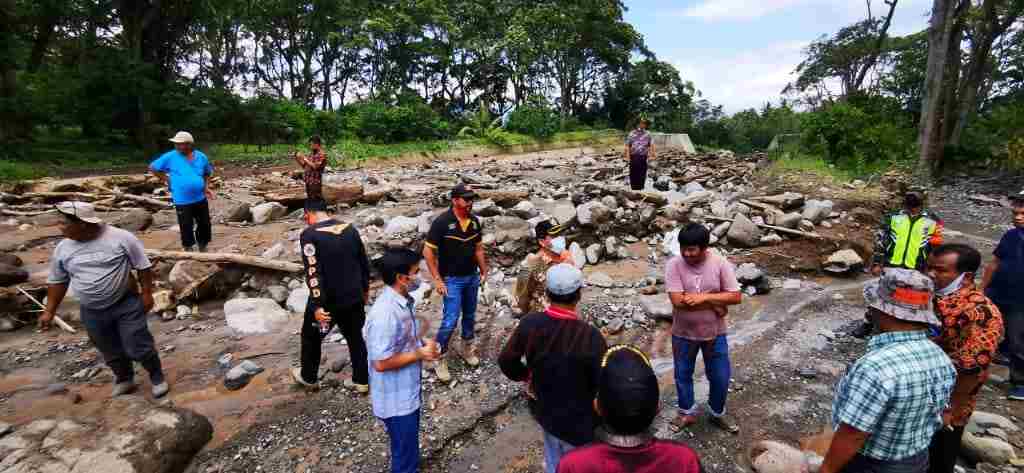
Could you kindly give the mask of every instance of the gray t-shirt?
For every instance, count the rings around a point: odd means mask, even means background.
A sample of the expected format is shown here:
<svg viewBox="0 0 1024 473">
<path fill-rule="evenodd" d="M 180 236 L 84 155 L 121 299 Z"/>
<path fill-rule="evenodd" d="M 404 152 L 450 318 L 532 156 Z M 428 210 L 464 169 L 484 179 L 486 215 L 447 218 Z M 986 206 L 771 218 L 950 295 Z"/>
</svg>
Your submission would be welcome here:
<svg viewBox="0 0 1024 473">
<path fill-rule="evenodd" d="M 79 298 L 81 306 L 93 310 L 100 310 L 108 308 L 121 300 L 129 289 L 131 270 L 144 270 L 153 266 L 145 254 L 141 241 L 131 233 L 106 224 L 97 238 L 86 243 L 64 238 L 56 247 L 51 261 L 48 282 L 52 284 L 64 284 L 70 282 L 70 287 Z"/>
</svg>

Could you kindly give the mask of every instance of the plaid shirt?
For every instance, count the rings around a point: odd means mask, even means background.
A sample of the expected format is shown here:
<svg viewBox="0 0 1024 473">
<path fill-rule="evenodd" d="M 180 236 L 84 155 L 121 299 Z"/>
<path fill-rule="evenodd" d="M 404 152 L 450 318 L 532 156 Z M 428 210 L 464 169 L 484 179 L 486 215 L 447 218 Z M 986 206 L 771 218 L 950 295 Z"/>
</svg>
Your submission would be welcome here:
<svg viewBox="0 0 1024 473">
<path fill-rule="evenodd" d="M 928 339 L 925 331 L 891 332 L 875 336 L 869 341 L 867 353 L 852 365 L 837 387 L 832 418 L 834 429 L 843 424 L 870 435 L 860 451 L 862 455 L 882 461 L 901 460 L 922 452 L 929 447 L 933 435 L 942 424 L 941 415 L 948 401 L 956 379 L 956 372 L 948 356 L 936 345 Z"/>
<path fill-rule="evenodd" d="M 368 350 L 369 377 L 371 398 L 374 415 L 382 419 L 411 414 L 421 407 L 421 362 L 412 363 L 396 370 L 380 372 L 373 368 L 373 362 L 384 360 L 401 353 L 415 351 L 420 345 L 419 323 L 415 316 L 415 303 L 411 298 L 407 298 L 398 293 L 390 287 L 385 287 L 373 304 L 363 328 L 363 334 Z"/>
</svg>

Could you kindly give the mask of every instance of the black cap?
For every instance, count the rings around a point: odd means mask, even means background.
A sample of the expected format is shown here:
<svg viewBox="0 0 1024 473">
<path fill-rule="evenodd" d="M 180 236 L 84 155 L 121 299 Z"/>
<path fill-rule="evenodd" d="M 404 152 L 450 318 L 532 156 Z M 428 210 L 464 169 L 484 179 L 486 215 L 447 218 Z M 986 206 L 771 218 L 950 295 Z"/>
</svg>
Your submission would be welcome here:
<svg viewBox="0 0 1024 473">
<path fill-rule="evenodd" d="M 478 196 L 472 188 L 468 185 L 464 183 L 460 182 L 455 186 L 451 192 L 451 198 L 476 199 Z"/>
<path fill-rule="evenodd" d="M 909 208 L 913 208 L 922 207 L 924 204 L 924 192 L 917 190 L 912 190 L 907 192 L 904 196 L 904 205 Z"/>
<path fill-rule="evenodd" d="M 616 345 L 609 348 L 602 358 L 599 376 L 597 397 L 604 421 L 614 433 L 625 435 L 634 435 L 644 432 L 649 428 L 657 414 L 659 402 L 659 390 L 657 378 L 646 355 L 639 349 L 630 345 Z"/>
<path fill-rule="evenodd" d="M 552 220 L 545 220 L 538 223 L 535 228 L 535 234 L 537 239 L 540 240 L 548 236 L 556 236 L 560 234 L 565 230 L 564 226 L 556 224 L 556 222 Z"/>
<path fill-rule="evenodd" d="M 326 202 L 322 199 L 308 199 L 305 203 L 305 211 L 309 212 L 322 211 L 327 211 L 328 206 Z"/>
</svg>

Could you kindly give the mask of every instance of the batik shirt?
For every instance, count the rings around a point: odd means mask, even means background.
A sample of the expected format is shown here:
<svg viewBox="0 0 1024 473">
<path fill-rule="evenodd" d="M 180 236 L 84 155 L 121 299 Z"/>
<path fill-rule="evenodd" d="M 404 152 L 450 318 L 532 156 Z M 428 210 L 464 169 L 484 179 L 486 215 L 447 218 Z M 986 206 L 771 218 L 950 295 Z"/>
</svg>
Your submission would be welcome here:
<svg viewBox="0 0 1024 473">
<path fill-rule="evenodd" d="M 566 263 L 573 264 L 572 252 L 566 251 L 556 257 L 552 257 L 545 250 L 537 254 L 532 254 L 527 256 L 525 264 L 526 268 L 521 280 L 517 281 L 517 289 L 516 293 L 519 298 L 518 306 L 522 314 L 541 312 L 549 305 L 546 288 L 546 271 L 557 264 Z"/>
<path fill-rule="evenodd" d="M 304 173 L 303 177 L 306 189 L 307 199 L 314 200 L 319 200 L 323 198 L 322 187 L 322 179 L 323 173 L 326 167 L 327 160 L 325 154 L 321 151 L 311 153 L 306 159 L 309 166 L 304 166 Z"/>
</svg>

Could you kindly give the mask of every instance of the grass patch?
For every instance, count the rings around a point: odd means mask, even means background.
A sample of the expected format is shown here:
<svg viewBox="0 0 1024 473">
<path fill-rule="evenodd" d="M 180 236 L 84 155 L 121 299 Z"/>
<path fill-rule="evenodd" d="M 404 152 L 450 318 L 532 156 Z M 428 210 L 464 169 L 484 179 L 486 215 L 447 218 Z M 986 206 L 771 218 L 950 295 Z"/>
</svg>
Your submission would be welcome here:
<svg viewBox="0 0 1024 473">
<path fill-rule="evenodd" d="M 859 179 L 867 180 L 876 179 L 882 174 L 894 168 L 906 167 L 907 163 L 895 163 L 881 162 L 865 163 L 852 160 L 841 160 L 837 163 L 831 163 L 819 156 L 801 153 L 785 153 L 772 154 L 772 169 L 781 172 L 806 172 L 829 177 L 839 182 L 847 182 Z"/>
<path fill-rule="evenodd" d="M 45 176 L 39 166 L 34 166 L 30 164 L 18 161 L 4 160 L 0 162 L 0 183 L 21 181 L 39 178 Z"/>
</svg>

